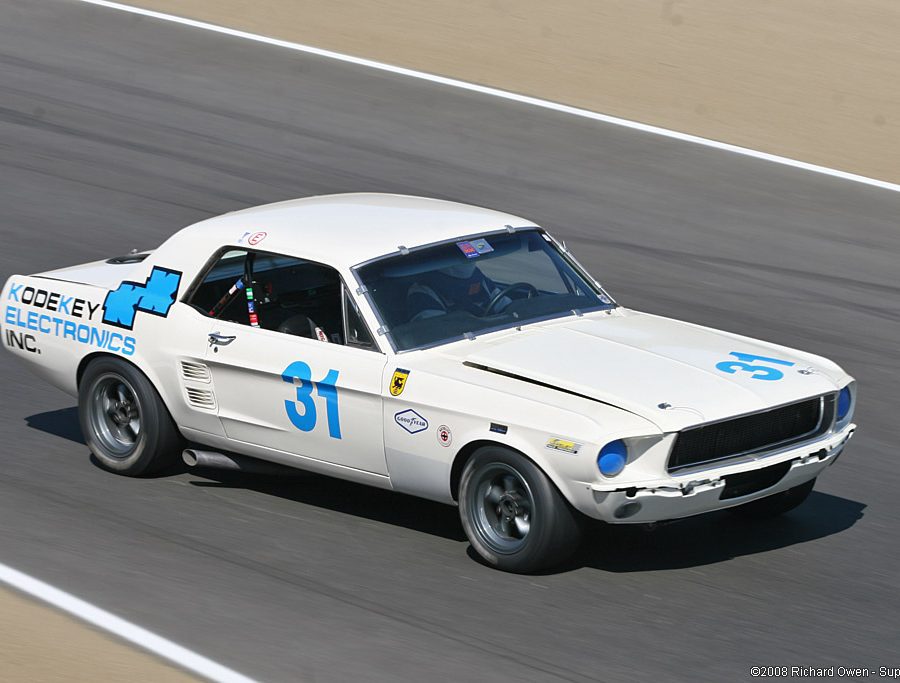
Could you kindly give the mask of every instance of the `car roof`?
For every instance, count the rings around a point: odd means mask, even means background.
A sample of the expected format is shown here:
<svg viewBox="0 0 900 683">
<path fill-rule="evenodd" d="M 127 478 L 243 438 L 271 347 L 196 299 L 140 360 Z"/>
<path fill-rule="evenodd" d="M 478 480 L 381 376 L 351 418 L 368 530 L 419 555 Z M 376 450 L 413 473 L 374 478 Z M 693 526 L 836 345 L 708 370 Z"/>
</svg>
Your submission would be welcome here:
<svg viewBox="0 0 900 683">
<path fill-rule="evenodd" d="M 459 237 L 503 229 L 507 226 L 522 227 L 535 225 L 521 217 L 489 209 L 443 200 L 403 195 L 374 193 L 353 193 L 328 195 L 297 199 L 245 209 L 209 219 L 185 228 L 169 239 L 188 249 L 248 243 L 248 238 L 255 233 L 266 233 L 262 239 L 249 241 L 256 249 L 295 256 L 346 268 L 397 251 L 400 246 L 411 248 Z"/>
</svg>

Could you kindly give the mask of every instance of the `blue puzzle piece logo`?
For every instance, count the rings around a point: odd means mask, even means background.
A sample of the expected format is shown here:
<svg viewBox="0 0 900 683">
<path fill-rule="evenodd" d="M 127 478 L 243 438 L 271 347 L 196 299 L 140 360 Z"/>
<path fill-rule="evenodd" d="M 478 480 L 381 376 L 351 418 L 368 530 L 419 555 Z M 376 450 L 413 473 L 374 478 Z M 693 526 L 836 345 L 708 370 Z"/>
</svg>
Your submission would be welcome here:
<svg viewBox="0 0 900 683">
<path fill-rule="evenodd" d="M 170 308 L 175 301 L 182 274 L 177 271 L 155 266 L 144 283 L 130 282 L 122 282 L 117 289 L 108 293 L 103 305 L 103 323 L 132 330 L 137 312 L 141 311 L 166 318 Z"/>
</svg>

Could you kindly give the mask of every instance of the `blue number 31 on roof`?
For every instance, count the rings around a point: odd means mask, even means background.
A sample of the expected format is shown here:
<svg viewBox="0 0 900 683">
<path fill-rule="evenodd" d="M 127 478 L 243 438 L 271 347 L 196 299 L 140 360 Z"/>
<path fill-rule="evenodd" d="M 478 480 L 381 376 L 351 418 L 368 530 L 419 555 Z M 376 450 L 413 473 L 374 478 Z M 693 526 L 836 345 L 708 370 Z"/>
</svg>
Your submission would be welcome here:
<svg viewBox="0 0 900 683">
<path fill-rule="evenodd" d="M 170 308 L 175 301 L 182 276 L 181 272 L 155 266 L 144 283 L 123 281 L 116 290 L 110 291 L 104 300 L 102 321 L 107 324 L 127 329 L 133 329 L 135 315 L 140 311 L 163 317 L 167 316 Z"/>
</svg>

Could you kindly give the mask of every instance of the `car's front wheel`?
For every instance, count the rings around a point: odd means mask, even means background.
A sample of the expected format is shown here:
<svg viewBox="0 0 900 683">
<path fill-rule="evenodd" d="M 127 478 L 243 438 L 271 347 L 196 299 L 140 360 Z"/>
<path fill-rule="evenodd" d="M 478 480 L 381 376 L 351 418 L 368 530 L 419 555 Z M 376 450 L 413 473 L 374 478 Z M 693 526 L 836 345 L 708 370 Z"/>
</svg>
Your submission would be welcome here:
<svg viewBox="0 0 900 683">
<path fill-rule="evenodd" d="M 79 416 L 81 428 L 87 444 L 101 466 L 111 471 L 128 476 L 145 476 L 160 473 L 174 464 L 180 451 L 181 437 L 162 400 L 148 379 L 131 364 L 114 357 L 100 357 L 90 362 L 85 370 L 79 385 Z"/>
<path fill-rule="evenodd" d="M 519 573 L 527 573 L 556 566 L 568 558 L 578 547 L 581 537 L 580 519 L 553 484 L 535 464 L 512 450 L 497 446 L 487 446 L 479 449 L 470 457 L 462 473 L 459 494 L 460 517 L 467 536 L 474 550 L 488 564 L 502 570 Z"/>
<path fill-rule="evenodd" d="M 804 502 L 813 490 L 816 480 L 813 479 L 805 483 L 779 493 L 729 509 L 733 513 L 741 517 L 753 519 L 763 519 L 775 517 L 793 510 Z"/>
</svg>

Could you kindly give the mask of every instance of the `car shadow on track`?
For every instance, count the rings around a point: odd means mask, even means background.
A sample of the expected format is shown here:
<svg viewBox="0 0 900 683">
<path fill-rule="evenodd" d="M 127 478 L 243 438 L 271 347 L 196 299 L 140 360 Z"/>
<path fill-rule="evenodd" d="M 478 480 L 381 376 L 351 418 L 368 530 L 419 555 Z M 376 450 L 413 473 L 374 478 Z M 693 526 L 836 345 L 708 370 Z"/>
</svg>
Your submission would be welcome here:
<svg viewBox="0 0 900 683">
<path fill-rule="evenodd" d="M 271 476 L 198 468 L 190 471 L 205 479 L 189 481 L 192 486 L 218 489 L 241 488 L 299 503 L 433 535 L 455 541 L 466 541 L 455 507 L 398 493 L 298 470 L 297 475 Z"/>
<path fill-rule="evenodd" d="M 27 425 L 31 428 L 84 445 L 85 443 L 79 423 L 77 407 L 71 407 L 32 415 L 25 418 Z"/>
<path fill-rule="evenodd" d="M 589 523 L 584 543 L 571 561 L 544 574 L 558 574 L 584 568 L 620 573 L 680 569 L 717 563 L 741 556 L 762 553 L 811 541 L 844 531 L 861 519 L 865 505 L 839 496 L 814 492 L 800 508 L 775 519 L 750 521 L 723 511 L 653 527 Z M 192 472 L 207 479 L 190 481 L 195 487 L 242 488 L 277 497 L 457 541 L 466 541 L 455 507 L 315 474 L 304 474 L 283 478 L 199 469 Z M 480 562 L 470 546 L 468 555 Z"/>
<path fill-rule="evenodd" d="M 570 562 L 544 574 L 556 574 L 583 568 L 619 573 L 679 569 L 706 565 L 804 543 L 845 531 L 861 519 L 866 506 L 862 503 L 815 490 L 803 505 L 788 514 L 772 519 L 755 521 L 739 518 L 726 512 L 713 513 L 658 526 L 589 524 L 584 544 Z M 200 478 L 190 481 L 193 486 L 223 489 L 238 488 L 433 535 L 454 541 L 466 541 L 456 508 L 431 501 L 298 470 L 285 476 L 272 476 L 196 468 L 190 472 Z M 30 416 L 25 419 L 29 427 L 84 445 L 78 421 L 77 408 L 71 407 Z M 476 559 L 474 552 L 469 547 L 469 555 Z"/>
<path fill-rule="evenodd" d="M 223 489 L 235 488 L 246 489 L 296 502 L 430 534 L 460 542 L 466 539 L 460 524 L 456 508 L 418 498 L 298 470 L 285 469 L 286 475 L 272 476 L 211 469 L 197 468 L 189 472 L 204 479 L 189 481 L 193 486 Z M 81 445 L 85 444 L 79 424 L 77 406 L 26 416 L 26 424 L 30 427 L 54 436 L 63 438 Z M 180 466 L 170 474 L 181 474 L 188 471 L 186 467 Z M 92 455 L 89 460 L 97 465 Z"/>
<path fill-rule="evenodd" d="M 814 491 L 805 503 L 793 511 L 779 517 L 763 520 L 751 520 L 738 517 L 725 511 L 703 515 L 653 527 L 622 525 L 591 525 L 582 549 L 565 570 L 584 566 L 612 572 L 638 572 L 688 568 L 721 562 L 737 557 L 762 553 L 819 539 L 847 530 L 862 518 L 865 504 L 834 495 Z"/>
</svg>

